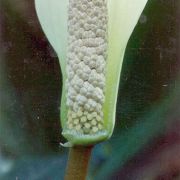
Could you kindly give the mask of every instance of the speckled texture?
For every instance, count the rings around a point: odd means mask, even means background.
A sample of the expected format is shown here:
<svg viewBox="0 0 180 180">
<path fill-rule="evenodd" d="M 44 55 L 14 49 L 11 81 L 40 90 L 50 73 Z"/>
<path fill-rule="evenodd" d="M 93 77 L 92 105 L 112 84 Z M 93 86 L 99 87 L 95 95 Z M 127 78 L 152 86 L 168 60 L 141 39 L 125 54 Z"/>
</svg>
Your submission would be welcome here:
<svg viewBox="0 0 180 180">
<path fill-rule="evenodd" d="M 73 129 L 81 133 L 87 134 L 91 133 L 95 133 L 103 128 L 103 116 L 102 107 L 105 99 L 104 95 L 105 81 L 105 71 L 107 52 L 107 7 L 106 0 L 69 0 L 68 17 L 68 34 L 69 32 L 68 40 L 67 63 L 67 79 L 66 83 L 67 95 L 67 105 L 69 109 L 68 114 L 67 128 Z"/>
</svg>

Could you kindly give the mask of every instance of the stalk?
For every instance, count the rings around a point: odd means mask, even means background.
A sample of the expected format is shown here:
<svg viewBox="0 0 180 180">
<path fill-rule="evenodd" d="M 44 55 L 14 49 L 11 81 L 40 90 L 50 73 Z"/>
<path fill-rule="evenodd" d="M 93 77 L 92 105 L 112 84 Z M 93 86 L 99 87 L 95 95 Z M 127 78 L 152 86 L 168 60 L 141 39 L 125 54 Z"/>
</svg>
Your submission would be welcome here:
<svg viewBox="0 0 180 180">
<path fill-rule="evenodd" d="M 69 153 L 69 155 L 67 165 L 65 177 L 65 180 L 85 180 L 87 175 L 88 170 L 88 166 L 90 159 L 91 153 L 93 146 L 77 146 L 70 148 Z"/>
</svg>

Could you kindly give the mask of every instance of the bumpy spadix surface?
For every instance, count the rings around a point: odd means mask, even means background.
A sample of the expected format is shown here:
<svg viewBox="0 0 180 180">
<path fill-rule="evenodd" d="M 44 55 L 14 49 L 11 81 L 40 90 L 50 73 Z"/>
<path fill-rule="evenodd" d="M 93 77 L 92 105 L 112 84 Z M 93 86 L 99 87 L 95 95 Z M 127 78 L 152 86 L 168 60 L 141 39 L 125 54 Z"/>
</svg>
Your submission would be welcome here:
<svg viewBox="0 0 180 180">
<path fill-rule="evenodd" d="M 73 129 L 80 133 L 87 134 L 92 134 L 97 132 L 103 129 L 103 112 L 102 107 L 104 102 L 105 78 L 106 67 L 107 49 L 107 7 L 106 0 L 69 0 L 68 13 L 68 40 L 67 61 L 66 68 L 67 78 L 66 82 L 67 102 L 68 110 L 67 119 L 67 129 Z"/>
</svg>

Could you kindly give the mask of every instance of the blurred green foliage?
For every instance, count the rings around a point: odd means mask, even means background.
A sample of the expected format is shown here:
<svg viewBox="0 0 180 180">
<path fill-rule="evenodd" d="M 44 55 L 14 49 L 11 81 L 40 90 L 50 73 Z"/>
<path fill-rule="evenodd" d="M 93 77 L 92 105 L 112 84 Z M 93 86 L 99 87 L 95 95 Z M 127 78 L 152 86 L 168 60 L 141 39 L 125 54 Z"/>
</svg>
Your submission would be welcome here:
<svg viewBox="0 0 180 180">
<path fill-rule="evenodd" d="M 33 180 L 62 179 L 64 172 L 67 153 L 68 149 L 59 146 L 59 142 L 63 142 L 59 120 L 61 85 L 61 75 L 57 57 L 43 34 L 37 19 L 32 1 L 23 1 L 1 0 L 0 12 L 0 31 L 0 100 L 0 179 L 5 180 L 10 180 L 15 178 Z M 172 0 L 150 0 L 142 15 L 136 28 L 128 44 L 124 61 L 119 92 L 116 117 L 117 117 L 115 131 L 111 139 L 107 142 L 97 145 L 94 150 L 90 168 L 89 179 L 118 179 L 118 172 L 123 170 L 124 165 L 135 156 L 147 148 L 152 146 L 150 144 L 166 133 L 166 129 L 180 116 L 180 91 L 179 70 L 180 64 L 178 61 L 178 25 L 177 21 L 178 1 Z"/>
</svg>

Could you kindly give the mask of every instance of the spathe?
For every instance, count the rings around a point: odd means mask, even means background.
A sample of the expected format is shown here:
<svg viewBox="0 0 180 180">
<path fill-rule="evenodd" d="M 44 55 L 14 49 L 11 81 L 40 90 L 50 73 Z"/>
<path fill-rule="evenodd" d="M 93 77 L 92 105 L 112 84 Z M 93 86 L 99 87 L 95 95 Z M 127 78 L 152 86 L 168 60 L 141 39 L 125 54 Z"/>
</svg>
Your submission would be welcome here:
<svg viewBox="0 0 180 180">
<path fill-rule="evenodd" d="M 105 101 L 103 108 L 104 116 L 104 125 L 105 123 L 104 131 L 93 135 L 80 135 L 70 131 L 65 128 L 66 117 L 67 113 L 65 91 L 64 87 L 63 89 L 61 105 L 61 122 L 63 129 L 63 134 L 68 140 L 72 144 L 93 144 L 104 140 L 109 138 L 112 134 L 114 128 L 115 120 L 115 114 L 116 106 L 120 75 L 124 54 L 127 43 L 132 32 L 148 0 L 107 0 L 108 8 L 108 52 L 107 65 L 106 78 Z M 65 71 L 66 57 L 67 39 L 68 33 L 67 29 L 68 5 L 69 0 L 35 0 L 37 13 L 42 27 L 48 39 L 58 55 L 60 62 L 62 72 L 63 76 L 63 84 L 65 84 L 66 75 Z"/>
</svg>

